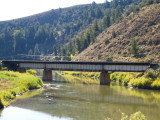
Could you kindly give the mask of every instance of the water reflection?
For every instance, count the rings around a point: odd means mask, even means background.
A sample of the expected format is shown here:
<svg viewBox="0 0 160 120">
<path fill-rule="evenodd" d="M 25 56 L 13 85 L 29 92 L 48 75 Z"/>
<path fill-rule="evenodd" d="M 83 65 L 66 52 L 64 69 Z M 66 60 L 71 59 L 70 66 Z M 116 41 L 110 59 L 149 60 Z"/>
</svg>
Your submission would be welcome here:
<svg viewBox="0 0 160 120">
<path fill-rule="evenodd" d="M 49 82 L 51 83 L 46 83 L 45 88 L 41 93 L 33 97 L 24 99 L 18 99 L 14 104 L 13 102 L 12 107 L 8 107 L 8 108 L 3 110 L 1 114 L 0 120 L 12 120 L 7 117 L 12 115 L 16 110 L 13 109 L 20 109 L 20 112 L 16 112 L 13 120 L 20 120 L 16 116 L 18 116 L 22 110 L 28 110 L 24 112 L 27 113 L 27 111 L 33 112 L 26 115 L 31 118 L 36 118 L 34 119 L 26 119 L 29 120 L 51 120 L 62 119 L 66 120 L 70 119 L 79 120 L 103 120 L 108 117 L 112 118 L 115 120 L 120 120 L 121 112 L 125 113 L 130 114 L 140 111 L 145 114 L 148 120 L 159 120 L 160 116 L 159 112 L 160 108 L 160 92 L 151 90 L 142 90 L 126 88 L 125 87 L 113 85 L 109 87 L 109 86 L 90 85 L 72 84 L 57 83 Z M 46 119 L 42 119 L 44 115 Z M 24 117 L 22 120 L 25 120 Z"/>
<path fill-rule="evenodd" d="M 44 113 L 31 110 L 21 108 L 15 107 L 9 106 L 11 107 L 9 107 L 5 109 L 1 112 L 1 116 L 0 120 L 72 120 L 71 118 L 59 117 L 54 117 L 48 114 Z"/>
<path fill-rule="evenodd" d="M 58 118 L 62 118 L 66 119 L 71 118 L 77 120 L 103 120 L 107 117 L 110 117 L 116 119 L 114 120 L 119 120 L 121 116 L 121 112 L 126 112 L 124 113 L 130 114 L 135 112 L 140 111 L 146 115 L 148 119 L 149 120 L 159 120 L 160 117 L 159 112 L 160 108 L 160 104 L 158 102 L 152 103 L 154 102 L 145 102 L 150 100 L 150 98 L 142 97 L 147 95 L 149 91 L 143 90 L 136 90 L 113 86 L 111 87 L 107 86 L 91 85 L 81 85 L 63 84 L 59 84 L 47 83 L 47 84 L 44 91 L 40 94 L 36 96 L 30 98 L 18 100 L 14 103 L 12 104 L 13 106 L 27 109 L 39 111 L 53 116 L 57 116 Z M 156 98 L 152 96 L 153 101 L 160 98 Z M 157 94 L 160 92 L 156 91 L 152 91 L 152 92 Z M 140 97 L 138 93 L 144 94 Z M 9 119 L 4 119 L 7 120 L 11 120 Z M 13 119 L 16 120 L 20 120 L 18 119 Z"/>
</svg>

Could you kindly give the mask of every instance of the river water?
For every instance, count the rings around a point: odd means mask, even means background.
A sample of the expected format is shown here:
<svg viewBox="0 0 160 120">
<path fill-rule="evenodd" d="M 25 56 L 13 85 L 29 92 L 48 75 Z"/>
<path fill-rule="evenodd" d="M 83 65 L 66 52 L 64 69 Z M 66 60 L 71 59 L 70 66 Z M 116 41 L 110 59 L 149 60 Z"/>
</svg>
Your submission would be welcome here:
<svg viewBox="0 0 160 120">
<path fill-rule="evenodd" d="M 160 120 L 160 113 L 159 115 L 160 108 L 160 91 L 146 90 L 142 90 L 126 88 L 121 86 L 113 85 L 109 86 L 91 85 L 86 85 L 62 83 L 47 82 L 44 89 L 41 93 L 35 96 L 23 99 L 18 99 L 8 107 L 0 111 L 0 120 L 104 120 L 108 117 L 116 120 L 120 120 L 121 116 L 121 113 L 125 113 L 129 115 L 138 111 L 140 111 L 146 116 L 148 120 Z"/>
</svg>

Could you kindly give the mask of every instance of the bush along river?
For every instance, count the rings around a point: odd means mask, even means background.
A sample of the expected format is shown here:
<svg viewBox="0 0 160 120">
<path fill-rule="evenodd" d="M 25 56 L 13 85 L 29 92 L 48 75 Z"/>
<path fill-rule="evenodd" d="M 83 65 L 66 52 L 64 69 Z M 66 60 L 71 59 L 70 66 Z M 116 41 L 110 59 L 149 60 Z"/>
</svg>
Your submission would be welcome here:
<svg viewBox="0 0 160 120">
<path fill-rule="evenodd" d="M 8 107 L 0 111 L 0 120 L 121 120 L 119 119 L 128 120 L 159 120 L 160 116 L 159 112 L 160 108 L 160 91 L 156 90 L 138 89 L 133 89 L 118 85 L 114 82 L 109 86 L 101 86 L 97 83 L 95 81 L 99 81 L 95 79 L 94 80 L 94 84 L 90 85 L 91 84 L 74 84 L 66 83 L 65 77 L 63 75 L 53 74 L 54 78 L 52 82 L 45 82 L 43 91 L 31 91 L 23 95 Z M 81 80 L 85 81 L 85 77 L 80 77 Z M 73 76 L 70 81 L 75 81 Z M 27 99 L 26 96 L 30 96 Z M 134 119 L 129 119 L 129 117 L 132 118 Z"/>
</svg>

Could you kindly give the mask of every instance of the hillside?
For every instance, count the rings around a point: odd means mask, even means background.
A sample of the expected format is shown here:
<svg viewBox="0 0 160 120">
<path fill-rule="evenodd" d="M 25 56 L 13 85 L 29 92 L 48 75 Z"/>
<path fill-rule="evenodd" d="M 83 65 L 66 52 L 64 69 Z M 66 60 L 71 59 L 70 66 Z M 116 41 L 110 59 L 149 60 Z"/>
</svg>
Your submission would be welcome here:
<svg viewBox="0 0 160 120">
<path fill-rule="evenodd" d="M 15 57 L 13 58 L 18 58 L 17 54 L 36 55 L 47 54 L 51 54 L 55 51 L 59 51 L 61 45 L 65 44 L 66 43 L 72 38 L 80 32 L 85 29 L 91 24 L 93 23 L 94 19 L 99 19 L 103 17 L 104 4 L 89 4 L 87 5 L 80 5 L 61 9 L 61 8 L 30 16 L 18 19 L 8 21 L 4 21 L 0 22 L 0 46 L 2 49 L 0 52 L 0 57 L 4 57 L 6 59 L 11 59 L 10 55 L 11 56 Z"/>
<path fill-rule="evenodd" d="M 157 7 L 160 0 L 113 0 L 110 2 L 106 1 L 100 5 L 94 2 L 91 4 L 72 6 L 73 7 L 55 9 L 31 16 L 13 20 L 0 22 L 0 59 L 7 59 L 40 60 L 72 60 L 72 56 L 77 56 L 74 60 L 81 59 L 78 56 L 83 56 L 87 60 L 97 60 L 104 61 L 107 57 L 119 61 L 127 58 L 127 60 L 132 61 L 137 57 L 146 57 L 144 59 L 157 61 L 159 56 L 158 54 L 159 48 L 159 8 L 156 9 L 151 7 L 144 8 L 142 7 L 157 3 Z M 130 47 L 131 41 L 137 41 L 139 49 L 138 54 L 132 59 L 128 58 L 132 56 L 129 51 Z M 138 13 L 140 9 L 142 11 Z M 82 53 L 79 55 L 77 54 Z"/>
<path fill-rule="evenodd" d="M 154 5 L 144 7 L 139 11 L 141 12 L 133 13 L 131 14 L 120 22 L 111 26 L 103 31 L 97 38 L 96 42 L 92 44 L 86 49 L 75 57 L 74 60 L 96 61 L 98 60 L 101 61 L 106 61 L 106 58 L 112 58 L 114 62 L 115 61 L 143 61 L 156 62 L 160 62 L 160 4 L 152 4 Z M 137 42 L 138 46 L 139 49 L 138 54 L 136 57 L 132 55 L 130 51 L 131 47 L 131 41 L 134 40 Z"/>
<path fill-rule="evenodd" d="M 29 57 L 33 56 L 32 59 L 36 59 L 36 56 L 44 55 L 67 56 L 77 53 L 77 49 L 71 49 L 77 47 L 73 47 L 75 42 L 73 41 L 77 39 L 77 36 L 81 36 L 82 33 L 86 33 L 87 30 L 90 29 L 89 34 L 92 39 L 89 42 L 86 36 L 83 35 L 82 39 L 79 39 L 79 42 L 81 42 L 78 52 L 80 52 L 89 46 L 89 44 L 95 42 L 96 36 L 100 33 L 107 27 L 113 24 L 123 17 L 121 16 L 127 8 L 131 5 L 139 4 L 142 0 L 114 0 L 110 2 L 106 1 L 105 3 L 101 4 L 96 4 L 94 1 L 92 4 L 72 6 L 73 7 L 55 9 L 42 13 L 31 16 L 13 20 L 0 22 L 0 49 L 1 47 L 0 55 L 0 59 L 28 59 L 26 58 L 21 58 L 20 54 Z M 71 45 L 66 47 L 67 44 Z M 67 48 L 71 48 L 68 51 Z M 109 21 L 107 24 L 107 20 Z"/>
</svg>

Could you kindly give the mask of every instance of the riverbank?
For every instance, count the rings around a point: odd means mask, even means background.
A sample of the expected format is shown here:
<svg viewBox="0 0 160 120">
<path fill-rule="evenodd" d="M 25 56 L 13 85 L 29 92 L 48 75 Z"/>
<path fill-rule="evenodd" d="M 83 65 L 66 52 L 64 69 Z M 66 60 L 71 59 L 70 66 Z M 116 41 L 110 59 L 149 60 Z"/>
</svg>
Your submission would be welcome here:
<svg viewBox="0 0 160 120">
<path fill-rule="evenodd" d="M 0 108 L 2 108 L 9 105 L 16 97 L 17 95 L 21 95 L 26 92 L 33 89 L 37 89 L 42 87 L 43 85 L 43 83 L 41 79 L 36 77 L 34 71 L 29 70 L 27 73 L 22 73 L 10 71 L 0 71 Z"/>
<path fill-rule="evenodd" d="M 143 73 L 112 73 L 111 76 L 111 80 L 117 82 L 118 82 L 124 85 L 125 86 L 136 88 L 147 89 L 153 89 L 160 90 L 160 69 L 156 70 L 153 70 L 151 69 Z"/>
<path fill-rule="evenodd" d="M 153 70 L 151 69 L 143 73 L 137 73 L 117 72 L 113 73 L 110 75 L 111 81 L 120 83 L 121 84 L 125 86 L 130 87 L 144 89 L 153 89 L 160 90 L 160 69 L 156 70 Z M 77 72 L 65 71 L 60 73 L 62 77 L 67 81 L 65 82 L 74 83 L 92 84 L 94 83 L 98 84 L 99 82 L 100 73 L 96 72 Z"/>
<path fill-rule="evenodd" d="M 58 72 L 59 75 L 63 78 L 64 82 L 68 83 L 81 84 L 99 84 L 99 79 L 98 81 L 99 75 L 99 73 L 93 72 L 78 72 L 68 71 L 64 71 L 62 72 Z"/>
</svg>

